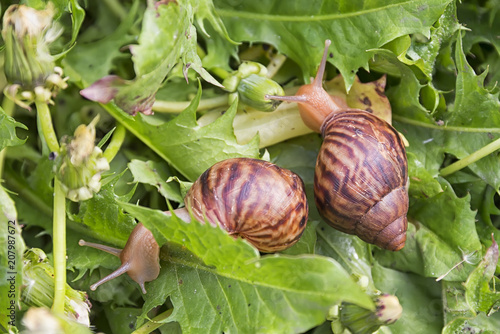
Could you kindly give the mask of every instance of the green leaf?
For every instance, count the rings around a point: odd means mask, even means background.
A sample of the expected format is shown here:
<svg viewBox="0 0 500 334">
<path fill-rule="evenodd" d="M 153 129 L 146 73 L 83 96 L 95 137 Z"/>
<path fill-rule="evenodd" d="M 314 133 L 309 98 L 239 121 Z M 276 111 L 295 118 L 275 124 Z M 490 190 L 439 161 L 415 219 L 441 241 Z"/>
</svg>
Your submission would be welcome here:
<svg viewBox="0 0 500 334">
<path fill-rule="evenodd" d="M 497 313 L 492 316 L 488 317 L 483 314 L 479 314 L 475 318 L 469 319 L 460 318 L 446 325 L 442 330 L 442 334 L 467 333 L 494 334 L 498 333 L 498 328 L 500 328 L 500 315 Z"/>
<path fill-rule="evenodd" d="M 461 27 L 457 19 L 456 6 L 455 1 L 451 1 L 446 8 L 443 14 L 431 29 L 430 39 L 422 41 L 420 36 L 413 36 L 413 42 L 407 54 L 416 64 L 420 68 L 427 78 L 432 78 L 436 63 L 437 58 L 442 48 L 448 46 L 451 42 L 452 38 Z M 450 57 L 447 61 L 452 64 L 452 60 Z M 444 62 L 442 58 L 440 62 Z"/>
<path fill-rule="evenodd" d="M 183 203 L 183 196 L 181 196 L 180 189 L 172 182 L 166 182 L 171 175 L 171 172 L 166 164 L 152 161 L 146 161 L 146 162 L 134 159 L 128 165 L 128 167 L 134 177 L 134 181 L 151 185 L 157 188 L 158 190 L 166 199 L 175 201 L 179 203 Z"/>
<path fill-rule="evenodd" d="M 413 71 L 407 66 L 398 60 L 395 54 L 385 49 L 371 50 L 374 57 L 371 68 L 375 70 L 384 70 L 389 66 L 394 73 L 399 76 L 401 80 L 399 84 L 388 88 L 386 94 L 390 101 L 393 112 L 396 115 L 414 120 L 418 120 L 427 123 L 431 123 L 432 119 L 427 111 L 422 105 L 420 99 L 420 90 L 424 87 L 419 81 Z"/>
<path fill-rule="evenodd" d="M 426 277 L 439 277 L 443 275 L 445 280 L 465 280 L 471 270 L 471 265 L 464 260 L 477 254 L 481 249 L 481 244 L 475 226 L 475 213 L 470 208 L 470 195 L 459 199 L 448 184 L 442 183 L 444 191 L 430 198 L 416 200 L 411 204 L 409 212 L 409 222 L 406 245 L 400 252 L 392 252 L 376 250 L 376 258 L 382 265 L 404 271 L 414 272 Z"/>
<path fill-rule="evenodd" d="M 92 100 L 106 104 L 114 98 L 117 105 L 125 111 L 133 115 L 139 112 L 150 115 L 156 93 L 167 76 L 181 59 L 183 67 L 183 73 L 187 81 L 187 70 L 192 67 L 206 81 L 217 86 L 222 87 L 203 67 L 201 60 L 197 54 L 197 36 L 196 29 L 192 23 L 195 13 L 195 2 L 190 0 L 162 3 L 149 0 L 147 8 L 144 14 L 142 30 L 139 39 L 139 44 L 130 47 L 136 76 L 135 80 L 127 81 L 115 75 L 104 77 L 82 91 L 82 95 Z"/>
<path fill-rule="evenodd" d="M 465 284 L 466 292 L 465 296 L 468 303 L 473 310 L 484 312 L 490 315 L 495 312 L 500 308 L 500 292 L 495 291 L 495 285 L 500 283 L 500 279 L 494 276 L 499 257 L 498 249 L 498 245 L 493 238 L 493 243 L 487 250 L 483 259 L 476 268 L 469 276 Z"/>
<path fill-rule="evenodd" d="M 116 204 L 117 197 L 114 192 L 114 185 L 122 175 L 115 175 L 102 180 L 102 185 L 101 190 L 90 199 L 85 201 L 81 202 L 77 213 L 69 213 L 68 216 L 76 223 L 86 226 L 88 235 L 100 240 L 106 240 L 106 242 L 112 245 L 123 247 L 134 226 L 134 219 L 128 215 L 124 213 L 120 206 Z M 120 197 L 123 200 L 129 200 L 135 190 L 134 188 L 130 193 Z"/>
<path fill-rule="evenodd" d="M 254 137 L 250 142 L 244 145 L 239 145 L 236 141 L 231 123 L 236 113 L 236 102 L 219 118 L 211 124 L 201 127 L 196 123 L 196 111 L 201 95 L 201 87 L 188 108 L 170 122 L 158 121 L 153 118 L 139 114 L 133 119 L 109 103 L 105 106 L 106 110 L 130 131 L 182 174 L 192 182 L 207 169 L 219 161 L 234 157 L 248 157 L 259 158 L 258 143 L 258 137 Z"/>
<path fill-rule="evenodd" d="M 0 109 L 0 151 L 9 146 L 15 146 L 23 144 L 27 140 L 25 139 L 23 140 L 17 137 L 16 128 L 21 128 L 27 130 L 27 127 L 23 124 L 15 121 L 15 119 L 7 115 L 1 107 Z"/>
<path fill-rule="evenodd" d="M 330 59 L 343 76 L 348 91 L 354 81 L 355 74 L 360 67 L 367 69 L 371 55 L 365 50 L 376 49 L 401 36 L 417 33 L 430 37 L 430 28 L 443 12 L 450 0 L 414 1 L 410 2 L 397 0 L 364 2 L 340 1 L 312 5 L 310 1 L 301 1 L 291 4 L 280 1 L 242 1 L 235 7 L 233 1 L 221 0 L 214 2 L 217 10 L 232 38 L 238 41 L 263 42 L 275 45 L 280 52 L 285 54 L 301 66 L 306 81 L 315 74 L 321 56 L 325 38 L 329 38 L 333 41 L 331 49 L 334 57 Z"/>
<path fill-rule="evenodd" d="M 130 43 L 135 39 L 127 33 L 136 18 L 139 2 L 135 1 L 127 16 L 113 33 L 106 37 L 97 41 L 88 43 L 78 44 L 67 54 L 63 61 L 65 68 L 65 73 L 69 76 L 71 81 L 80 83 L 85 87 L 110 73 L 115 67 L 113 62 L 124 56 L 120 50 L 121 47 Z"/>
<path fill-rule="evenodd" d="M 467 2 L 459 6 L 458 17 L 461 22 L 467 22 L 467 27 L 469 30 L 464 37 L 464 48 L 466 51 L 470 50 L 473 44 L 480 43 L 487 43 L 493 45 L 495 48 L 497 53 L 500 53 L 500 42 L 498 39 L 496 32 L 500 27 L 500 17 L 498 14 L 495 1 L 488 1 L 485 7 L 481 7 L 474 3 Z"/>
<path fill-rule="evenodd" d="M 156 237 L 182 246 L 204 261 L 204 266 L 189 255 L 177 256 L 172 252 L 158 279 L 148 285 L 143 317 L 152 307 L 163 304 L 169 295 L 175 309 L 168 321 L 179 321 L 184 333 L 214 333 L 238 331 L 244 332 L 289 333 L 299 333 L 322 323 L 329 308 L 335 304 L 345 300 L 373 310 L 373 305 L 370 299 L 351 279 L 348 273 L 333 259 L 314 255 L 289 256 L 276 254 L 261 257 L 255 249 L 243 240 L 230 237 L 226 232 L 209 224 L 201 224 L 197 222 L 185 223 L 174 217 L 169 217 L 160 211 L 153 210 L 121 202 L 122 207 L 146 225 Z"/>
<path fill-rule="evenodd" d="M 432 197 L 443 191 L 443 190 L 440 184 L 427 170 L 422 162 L 418 160 L 415 154 L 411 152 L 407 152 L 408 164 L 408 173 L 410 176 L 410 180 L 409 195 L 412 197 L 421 198 L 425 198 Z"/>
<path fill-rule="evenodd" d="M 500 115 L 498 111 L 500 107 L 500 103 L 498 97 L 498 93 L 492 94 L 483 87 L 486 71 L 477 76 L 474 71 L 468 63 L 462 48 L 462 38 L 458 35 L 455 56 L 458 73 L 456 83 L 455 103 L 452 111 L 448 113 L 447 124 L 452 125 L 479 128 L 490 127 L 488 128 L 500 127 Z M 445 143 L 446 147 L 446 151 L 461 159 L 473 153 L 500 137 L 498 134 L 494 134 L 486 133 L 463 133 L 458 135 L 448 136 Z M 497 172 L 500 168 L 500 161 L 497 156 L 493 154 L 489 154 L 478 161 L 467 166 L 481 178 L 498 190 L 500 187 L 500 177 Z"/>
<path fill-rule="evenodd" d="M 356 236 L 347 234 L 336 230 L 325 223 L 321 223 L 317 228 L 318 240 L 316 247 L 316 253 L 327 256 L 332 258 L 339 262 L 349 273 L 357 278 L 360 283 L 370 294 L 374 295 L 379 292 L 375 288 L 371 272 L 372 268 L 372 258 L 370 252 L 370 246 Z"/>
</svg>

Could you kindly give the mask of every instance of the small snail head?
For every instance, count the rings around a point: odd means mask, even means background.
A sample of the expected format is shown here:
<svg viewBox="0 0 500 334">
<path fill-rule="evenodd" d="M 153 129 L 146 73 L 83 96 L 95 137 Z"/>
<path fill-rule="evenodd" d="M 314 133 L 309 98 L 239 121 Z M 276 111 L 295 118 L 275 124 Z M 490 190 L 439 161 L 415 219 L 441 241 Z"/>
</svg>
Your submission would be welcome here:
<svg viewBox="0 0 500 334">
<path fill-rule="evenodd" d="M 144 284 L 157 278 L 160 270 L 159 261 L 159 247 L 150 231 L 145 228 L 142 223 L 138 223 L 132 232 L 123 250 L 118 249 L 103 245 L 87 242 L 83 240 L 78 241 L 80 246 L 87 246 L 105 251 L 120 258 L 122 265 L 115 271 L 109 275 L 103 278 L 89 288 L 94 291 L 100 285 L 125 273 L 126 273 L 135 281 L 139 284 L 143 293 L 146 294 L 146 290 Z"/>
<path fill-rule="evenodd" d="M 317 73 L 312 83 L 301 86 L 295 96 L 282 96 L 266 95 L 266 99 L 271 99 L 298 103 L 301 116 L 305 124 L 314 131 L 319 132 L 325 118 L 332 112 L 342 110 L 346 108 L 345 103 L 341 103 L 344 101 L 336 101 L 323 89 L 322 84 L 324 74 L 326 66 L 326 62 L 328 57 L 328 49 L 331 43 L 331 40 L 326 40 L 323 56 Z"/>
</svg>

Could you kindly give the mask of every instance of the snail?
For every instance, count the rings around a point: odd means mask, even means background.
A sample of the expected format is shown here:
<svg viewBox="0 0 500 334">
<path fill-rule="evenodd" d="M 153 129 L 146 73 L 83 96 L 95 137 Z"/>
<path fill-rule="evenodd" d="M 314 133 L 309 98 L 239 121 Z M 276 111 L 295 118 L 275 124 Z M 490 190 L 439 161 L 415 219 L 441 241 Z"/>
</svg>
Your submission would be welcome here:
<svg viewBox="0 0 500 334">
<path fill-rule="evenodd" d="M 266 253 L 280 251 L 290 247 L 299 240 L 306 226 L 308 215 L 308 205 L 303 181 L 299 176 L 288 170 L 266 161 L 247 158 L 232 158 L 217 163 L 205 171 L 193 184 L 184 198 L 185 207 L 174 210 L 176 216 L 189 223 L 191 215 L 200 222 L 207 221 L 214 226 L 218 225 L 231 235 L 245 239 L 259 250 Z M 91 286 L 92 291 L 100 285 L 126 272 L 140 285 L 142 292 L 146 293 L 144 283 L 156 279 L 159 273 L 159 248 L 151 232 L 139 222 L 134 229 L 123 250 L 79 240 L 79 244 L 103 250 L 120 257 L 122 264 L 117 270 Z"/>
<path fill-rule="evenodd" d="M 322 218 L 331 226 L 343 232 L 356 235 L 366 242 L 394 251 L 402 249 L 406 241 L 407 215 L 409 203 L 407 187 L 408 177 L 406 152 L 402 138 L 390 124 L 367 111 L 349 108 L 342 99 L 331 96 L 321 87 L 330 43 L 327 39 L 322 60 L 317 74 L 312 83 L 300 87 L 295 96 L 275 96 L 267 95 L 265 98 L 298 103 L 300 113 L 305 124 L 313 130 L 322 134 L 323 142 L 319 152 L 315 167 L 314 190 L 315 203 Z"/>
</svg>

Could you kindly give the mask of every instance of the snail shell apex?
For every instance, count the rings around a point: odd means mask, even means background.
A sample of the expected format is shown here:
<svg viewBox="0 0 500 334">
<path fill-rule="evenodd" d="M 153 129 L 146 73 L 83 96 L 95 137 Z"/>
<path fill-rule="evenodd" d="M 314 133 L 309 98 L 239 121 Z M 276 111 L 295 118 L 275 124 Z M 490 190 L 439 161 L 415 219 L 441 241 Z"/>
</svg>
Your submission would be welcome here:
<svg viewBox="0 0 500 334">
<path fill-rule="evenodd" d="M 330 116 L 323 122 L 322 133 L 324 140 L 317 159 L 314 184 L 315 202 L 320 214 L 328 224 L 343 232 L 357 235 L 363 240 L 383 248 L 396 251 L 403 248 L 406 240 L 408 201 L 407 186 L 408 174 L 405 148 L 400 136 L 392 126 L 376 116 L 361 110 L 347 110 Z"/>
<path fill-rule="evenodd" d="M 190 207 L 195 218 L 202 222 L 206 220 L 213 225 L 218 224 L 231 235 L 242 237 L 258 248 L 261 252 L 274 252 L 288 248 L 298 241 L 304 230 L 308 219 L 308 205 L 303 182 L 299 176 L 288 170 L 262 160 L 246 158 L 235 158 L 222 161 L 214 165 L 204 172 L 195 182 L 188 192 L 185 198 L 186 207 Z"/>
</svg>

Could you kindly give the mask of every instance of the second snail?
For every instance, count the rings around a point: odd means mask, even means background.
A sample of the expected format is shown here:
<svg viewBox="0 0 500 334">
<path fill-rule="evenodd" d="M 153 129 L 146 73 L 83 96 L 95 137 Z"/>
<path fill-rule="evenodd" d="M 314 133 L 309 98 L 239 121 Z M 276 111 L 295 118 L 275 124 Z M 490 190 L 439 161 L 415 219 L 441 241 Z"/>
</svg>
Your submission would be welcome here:
<svg viewBox="0 0 500 334">
<path fill-rule="evenodd" d="M 397 251 L 404 247 L 406 239 L 408 203 L 408 167 L 405 147 L 401 136 L 390 124 L 367 111 L 349 108 L 343 100 L 331 96 L 321 87 L 328 54 L 328 48 L 331 42 L 327 40 L 319 69 L 313 83 L 301 87 L 294 96 L 266 96 L 266 98 L 298 103 L 301 116 L 305 124 L 313 130 L 322 134 L 324 140 L 319 152 L 315 168 L 314 191 L 316 205 L 320 214 L 329 225 L 343 232 L 356 235 L 367 242 L 388 250 Z"/>
<path fill-rule="evenodd" d="M 259 251 L 268 253 L 280 251 L 289 248 L 299 240 L 307 224 L 309 208 L 302 179 L 293 172 L 266 161 L 247 158 L 232 158 L 217 163 L 205 171 L 194 183 L 186 195 L 184 200 L 186 207 L 173 211 L 178 217 L 188 222 L 191 220 L 191 215 L 200 222 L 207 221 L 213 225 L 218 225 L 232 236 L 243 238 L 256 247 Z M 90 287 L 93 291 L 100 285 L 126 272 L 135 281 L 139 284 L 143 292 L 146 293 L 144 283 L 156 279 L 159 273 L 159 247 L 150 231 L 148 231 L 140 222 L 134 229 L 123 250 L 87 242 L 80 240 L 80 245 L 97 248 L 120 257 L 122 266 Z"/>
</svg>

